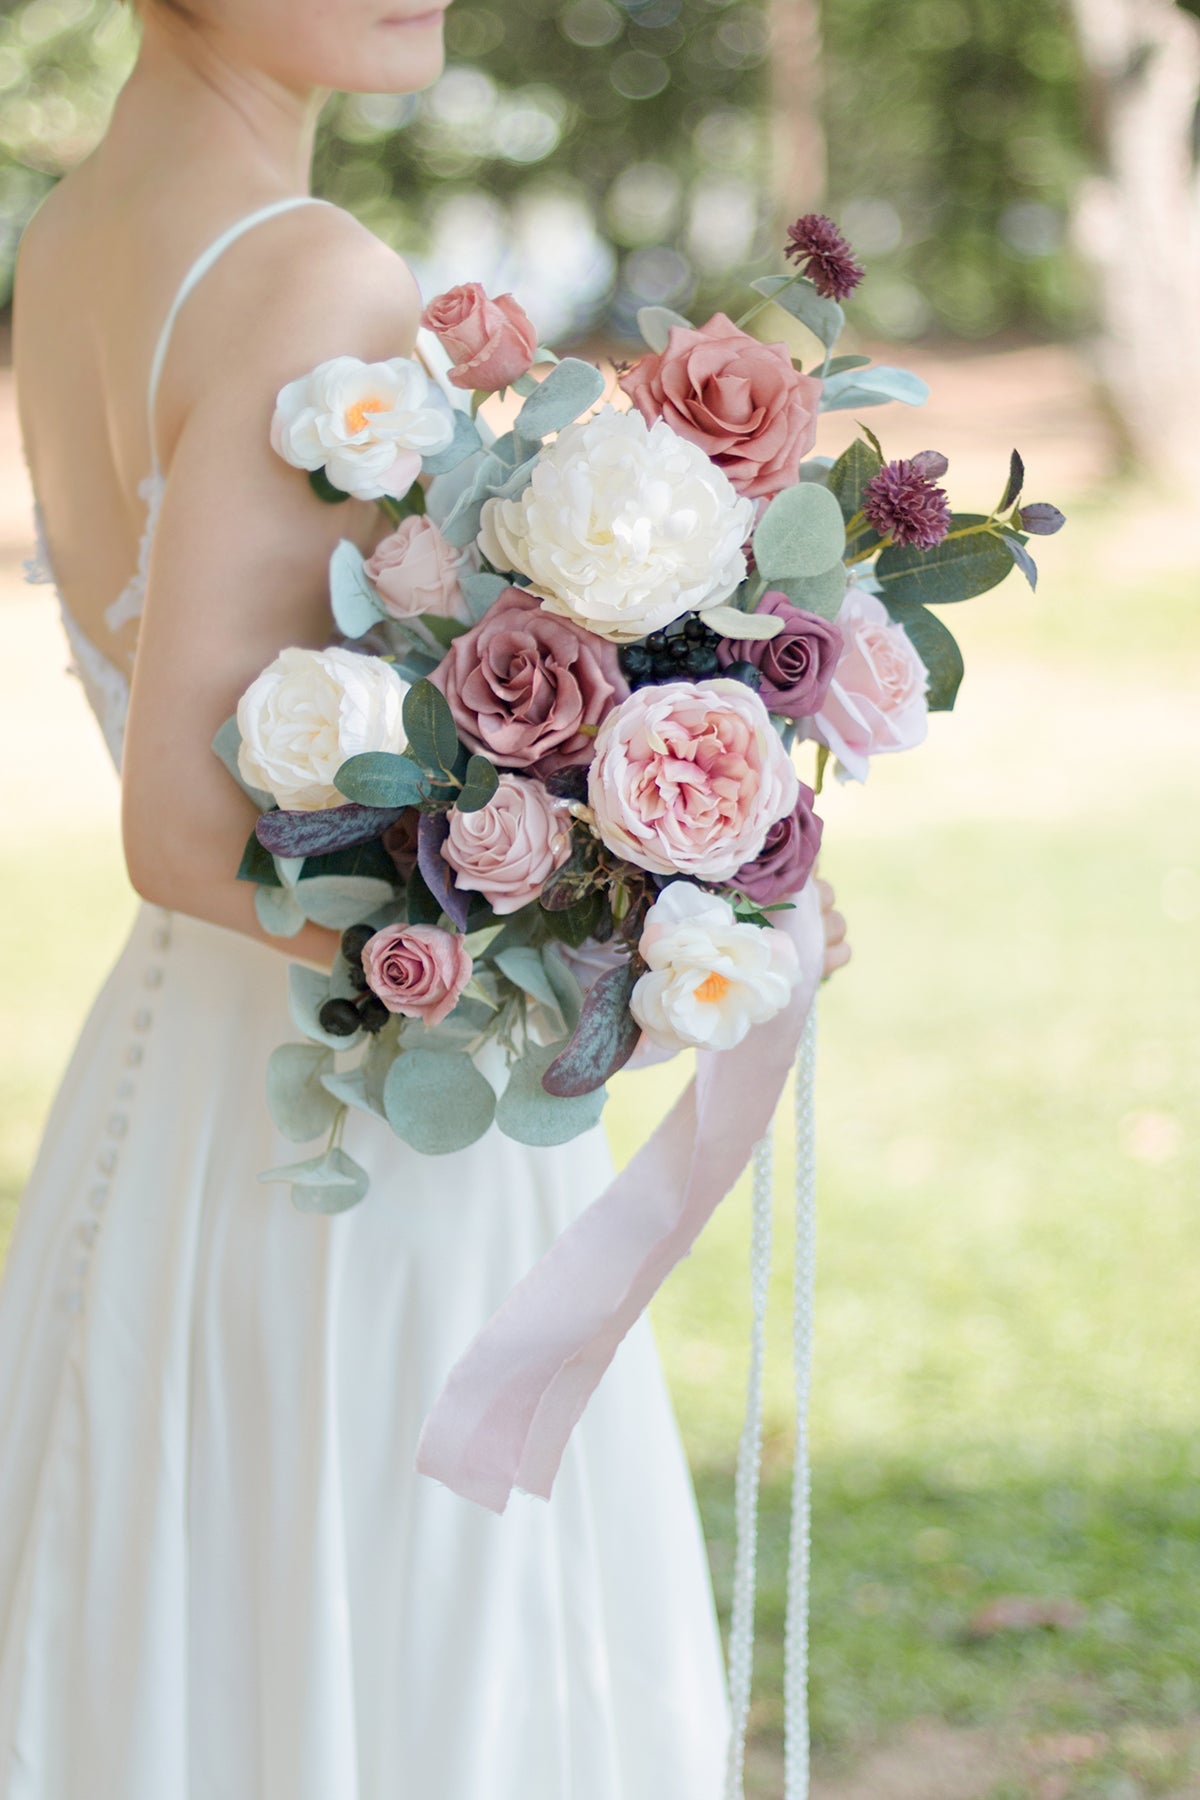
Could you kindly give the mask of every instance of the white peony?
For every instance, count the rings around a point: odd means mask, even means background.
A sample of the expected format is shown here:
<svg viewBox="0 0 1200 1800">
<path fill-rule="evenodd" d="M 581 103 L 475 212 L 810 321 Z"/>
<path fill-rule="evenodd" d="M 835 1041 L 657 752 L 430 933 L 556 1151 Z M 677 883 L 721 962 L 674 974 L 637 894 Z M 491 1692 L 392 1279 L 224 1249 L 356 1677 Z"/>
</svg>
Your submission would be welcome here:
<svg viewBox="0 0 1200 1800">
<path fill-rule="evenodd" d="M 402 497 L 420 472 L 422 453 L 432 455 L 448 447 L 454 430 L 451 406 L 415 360 L 403 356 L 372 364 L 344 355 L 322 363 L 307 376 L 286 385 L 278 394 L 271 429 L 271 446 L 291 465 L 310 471 L 323 467 L 331 485 L 361 500 L 376 500 L 384 495 Z"/>
<path fill-rule="evenodd" d="M 592 418 L 570 424 L 541 453 L 528 488 L 516 500 L 489 499 L 482 509 L 479 543 L 494 568 L 522 573 L 550 609 L 571 617 L 590 631 L 617 642 L 633 641 L 665 626 L 685 612 L 715 606 L 728 598 L 746 573 L 743 546 L 755 522 L 755 502 L 738 494 L 722 471 L 700 450 L 659 420 L 649 427 L 640 414 L 605 407 Z"/>
<path fill-rule="evenodd" d="M 323 651 L 291 646 L 283 651 L 249 687 L 236 708 L 241 741 L 237 764 L 244 781 L 273 795 L 281 809 L 317 810 L 346 804 L 333 783 L 336 772 L 351 756 L 368 751 L 402 752 L 406 745 L 401 712 L 408 685 L 383 659 L 334 647 Z"/>
<path fill-rule="evenodd" d="M 692 1047 L 723 1051 L 741 1042 L 752 1026 L 768 1021 L 786 1005 L 800 975 L 795 945 L 782 931 L 737 920 L 729 901 L 681 880 L 666 887 L 647 914 L 638 948 L 649 969 L 634 985 L 629 1008 L 651 1042 L 662 1049 L 677 1050 Z"/>
</svg>

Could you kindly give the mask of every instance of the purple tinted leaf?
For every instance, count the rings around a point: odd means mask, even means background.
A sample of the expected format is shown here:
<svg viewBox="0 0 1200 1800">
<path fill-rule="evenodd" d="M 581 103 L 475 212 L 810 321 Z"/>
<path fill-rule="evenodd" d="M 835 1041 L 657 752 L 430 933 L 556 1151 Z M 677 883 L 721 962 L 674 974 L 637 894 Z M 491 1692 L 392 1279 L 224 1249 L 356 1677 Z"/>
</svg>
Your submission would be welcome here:
<svg viewBox="0 0 1200 1800">
<path fill-rule="evenodd" d="M 1020 521 L 1023 529 L 1032 535 L 1051 536 L 1058 532 L 1066 522 L 1064 514 L 1056 507 L 1048 503 L 1033 503 L 1022 508 L 1019 514 Z"/>
<path fill-rule="evenodd" d="M 1004 513 L 1015 503 L 1023 487 L 1025 476 L 1025 468 L 1018 451 L 1014 448 L 1011 454 L 1009 478 L 1004 495 L 998 508 L 998 513 Z"/>
<path fill-rule="evenodd" d="M 1036 564 L 1018 537 L 1003 531 L 1000 535 L 1015 564 L 1025 576 L 1031 588 L 1036 591 L 1038 575 Z"/>
<path fill-rule="evenodd" d="M 314 811 L 277 810 L 261 815 L 255 828 L 259 843 L 273 854 L 288 857 L 307 857 L 371 842 L 400 817 L 402 809 L 379 808 L 352 804 Z"/>
<path fill-rule="evenodd" d="M 940 452 L 930 450 L 917 453 L 911 460 L 914 468 L 927 479 L 935 482 L 940 480 L 947 473 L 949 465 L 948 458 Z"/>
<path fill-rule="evenodd" d="M 568 1043 L 543 1074 L 542 1085 L 546 1092 L 561 1098 L 573 1098 L 595 1091 L 629 1060 L 640 1039 L 641 1029 L 629 1010 L 629 999 L 639 971 L 631 960 L 604 973 L 586 993 L 576 1028 Z"/>
<path fill-rule="evenodd" d="M 446 813 L 421 813 L 418 826 L 418 865 L 424 881 L 441 908 L 461 932 L 465 931 L 470 896 L 455 887 L 452 869 L 441 854 L 441 849 L 449 834 L 449 819 Z"/>
</svg>

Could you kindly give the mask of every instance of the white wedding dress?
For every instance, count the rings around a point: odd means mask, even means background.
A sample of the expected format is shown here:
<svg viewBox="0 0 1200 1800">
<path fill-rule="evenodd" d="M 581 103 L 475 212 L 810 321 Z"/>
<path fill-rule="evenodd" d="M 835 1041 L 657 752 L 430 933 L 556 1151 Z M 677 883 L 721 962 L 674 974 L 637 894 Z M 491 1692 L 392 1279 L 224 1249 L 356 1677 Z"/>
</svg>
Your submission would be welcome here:
<svg viewBox="0 0 1200 1800">
<path fill-rule="evenodd" d="M 493 1131 L 471 1149 L 435 1160 L 418 1157 L 372 1118 L 352 1113 L 345 1143 L 372 1178 L 367 1202 L 333 1219 L 298 1214 L 284 1186 L 259 1184 L 258 1171 L 301 1154 L 274 1131 L 263 1100 L 267 1054 L 290 1037 L 284 955 L 193 918 L 144 906 L 85 1027 L 55 1101 L 0 1286 L 0 1800 L 718 1800 L 729 1719 L 720 1644 L 694 1495 L 647 1319 L 628 1336 L 571 1441 L 550 1503 L 519 1495 L 496 1517 L 413 1471 L 417 1432 L 450 1367 L 519 1277 L 606 1182 L 611 1168 L 600 1130 L 557 1150 L 525 1149 Z M 126 679 L 66 615 L 77 666 L 117 761 L 127 698 Z M 138 612 L 161 482 L 156 468 L 142 488 L 149 507 L 139 573 L 108 614 L 112 624 Z M 181 300 L 234 235 L 278 209 L 266 209 L 227 232 L 187 277 Z M 424 357 L 437 374 L 437 343 L 423 334 Z"/>
</svg>

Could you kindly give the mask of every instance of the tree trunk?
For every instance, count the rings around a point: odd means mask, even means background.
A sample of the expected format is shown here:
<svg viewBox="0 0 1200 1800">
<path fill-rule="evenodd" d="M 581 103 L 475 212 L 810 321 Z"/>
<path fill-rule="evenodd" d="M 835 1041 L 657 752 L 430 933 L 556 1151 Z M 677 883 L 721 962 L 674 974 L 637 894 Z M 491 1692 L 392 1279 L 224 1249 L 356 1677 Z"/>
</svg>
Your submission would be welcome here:
<svg viewBox="0 0 1200 1800">
<path fill-rule="evenodd" d="M 818 0 L 770 0 L 773 194 L 777 218 L 787 224 L 807 211 L 821 208 L 826 190 L 826 149 L 821 117 L 821 44 Z"/>
<path fill-rule="evenodd" d="M 1097 272 L 1101 335 L 1098 347 L 1101 373 L 1135 458 L 1147 469 L 1200 493 L 1200 93 L 1200 21 L 1170 0 L 1071 0 L 1087 69 L 1102 170 L 1080 192 L 1076 223 L 1078 241 Z"/>
</svg>

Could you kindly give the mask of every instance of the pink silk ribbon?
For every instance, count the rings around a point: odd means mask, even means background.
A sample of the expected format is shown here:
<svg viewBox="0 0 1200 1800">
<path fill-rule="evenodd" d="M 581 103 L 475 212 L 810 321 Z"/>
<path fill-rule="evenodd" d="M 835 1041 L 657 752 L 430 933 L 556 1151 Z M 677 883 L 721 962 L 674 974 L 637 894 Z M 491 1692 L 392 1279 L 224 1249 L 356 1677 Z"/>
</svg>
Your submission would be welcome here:
<svg viewBox="0 0 1200 1800">
<path fill-rule="evenodd" d="M 416 1469 L 494 1512 L 503 1513 L 513 1488 L 548 1499 L 569 1437 L 621 1341 L 733 1186 L 774 1117 L 820 977 L 824 953 L 823 928 L 815 883 L 810 880 L 791 911 L 775 914 L 776 928 L 788 931 L 799 953 L 801 976 L 787 1007 L 728 1052 L 697 1052 L 696 1075 L 676 1104 L 627 1166 L 564 1232 L 511 1292 L 452 1369 L 421 1430 Z"/>
</svg>

